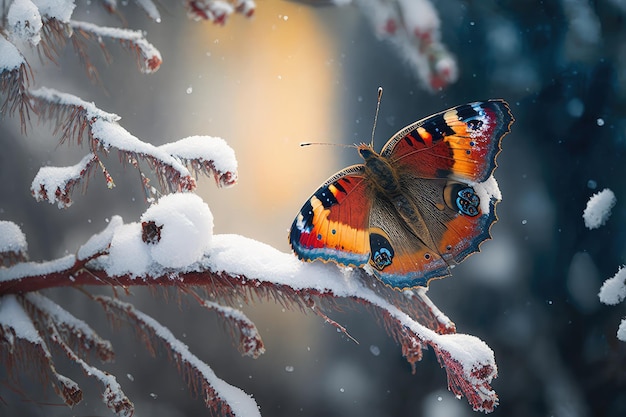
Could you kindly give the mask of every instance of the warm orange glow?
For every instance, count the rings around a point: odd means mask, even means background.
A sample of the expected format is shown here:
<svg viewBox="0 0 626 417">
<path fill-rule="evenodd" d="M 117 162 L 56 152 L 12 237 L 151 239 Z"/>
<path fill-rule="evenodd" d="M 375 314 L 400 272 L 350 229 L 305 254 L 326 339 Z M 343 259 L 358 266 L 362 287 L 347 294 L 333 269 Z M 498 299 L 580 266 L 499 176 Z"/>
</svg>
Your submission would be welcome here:
<svg viewBox="0 0 626 417">
<path fill-rule="evenodd" d="M 200 193 L 214 212 L 217 233 L 239 233 L 288 251 L 287 230 L 300 207 L 323 181 L 332 174 L 335 149 L 327 147 L 299 147 L 302 141 L 336 141 L 339 130 L 335 125 L 338 119 L 335 90 L 341 68 L 331 64 L 336 51 L 314 9 L 286 2 L 264 2 L 251 20 L 234 15 L 225 27 L 204 25 L 203 53 L 196 42 L 188 52 L 191 60 L 200 60 L 208 72 L 199 80 L 194 80 L 194 97 L 199 85 L 210 92 L 209 96 L 196 95 L 193 106 L 203 111 L 210 122 L 198 127 L 206 134 L 223 137 L 235 150 L 239 164 L 239 184 L 228 190 L 216 190 L 212 184 L 201 182 Z"/>
</svg>

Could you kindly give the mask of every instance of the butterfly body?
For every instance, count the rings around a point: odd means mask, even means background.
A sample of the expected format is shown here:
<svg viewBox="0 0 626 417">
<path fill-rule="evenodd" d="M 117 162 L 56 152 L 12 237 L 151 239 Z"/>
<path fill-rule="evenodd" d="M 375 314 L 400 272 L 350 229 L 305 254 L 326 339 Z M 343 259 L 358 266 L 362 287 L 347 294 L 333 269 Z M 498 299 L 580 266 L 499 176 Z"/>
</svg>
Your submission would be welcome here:
<svg viewBox="0 0 626 417">
<path fill-rule="evenodd" d="M 450 267 L 478 250 L 479 243 L 490 237 L 488 228 L 496 221 L 495 206 L 500 196 L 490 188 L 496 155 L 500 150 L 500 140 L 508 131 L 513 120 L 505 101 L 496 100 L 463 105 L 416 122 L 396 133 L 378 154 L 370 145 L 359 145 L 357 149 L 364 162 L 344 169 L 327 180 L 304 205 L 292 225 L 289 237 L 291 246 L 300 259 L 330 261 L 347 266 L 362 267 L 369 264 L 377 277 L 386 284 L 399 289 L 426 285 L 432 279 L 449 275 Z"/>
</svg>

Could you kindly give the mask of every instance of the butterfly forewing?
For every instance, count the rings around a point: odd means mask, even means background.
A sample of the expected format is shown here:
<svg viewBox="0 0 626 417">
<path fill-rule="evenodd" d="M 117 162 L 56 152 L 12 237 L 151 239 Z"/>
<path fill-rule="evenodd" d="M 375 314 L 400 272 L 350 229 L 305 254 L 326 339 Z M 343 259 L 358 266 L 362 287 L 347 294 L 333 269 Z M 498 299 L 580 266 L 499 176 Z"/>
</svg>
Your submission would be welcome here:
<svg viewBox="0 0 626 417">
<path fill-rule="evenodd" d="M 500 150 L 500 139 L 509 131 L 509 127 L 513 120 L 507 103 L 501 100 L 470 103 L 450 109 L 411 124 L 394 135 L 383 148 L 381 155 L 392 160 L 399 171 L 408 171 L 417 176 L 424 178 L 454 178 L 471 182 L 481 182 L 487 179 L 496 167 L 495 159 Z"/>
<path fill-rule="evenodd" d="M 369 188 L 369 184 L 364 175 L 364 165 L 356 165 L 347 168 L 336 174 L 324 183 L 309 199 L 298 214 L 292 225 L 290 233 L 290 243 L 294 251 L 300 259 L 309 261 L 319 259 L 326 261 L 331 260 L 346 266 L 361 266 L 367 263 L 369 256 L 369 242 L 368 233 L 370 208 L 372 203 Z"/>
</svg>

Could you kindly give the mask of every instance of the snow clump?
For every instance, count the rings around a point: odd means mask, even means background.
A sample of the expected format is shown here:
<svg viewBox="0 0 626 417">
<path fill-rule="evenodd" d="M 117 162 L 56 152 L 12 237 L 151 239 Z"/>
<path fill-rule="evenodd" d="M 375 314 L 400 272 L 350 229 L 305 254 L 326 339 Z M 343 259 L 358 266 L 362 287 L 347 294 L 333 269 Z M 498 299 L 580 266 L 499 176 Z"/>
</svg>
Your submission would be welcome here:
<svg viewBox="0 0 626 417">
<path fill-rule="evenodd" d="M 200 260 L 210 247 L 213 234 L 213 216 L 208 206 L 199 196 L 189 193 L 177 193 L 167 195 L 159 199 L 157 203 L 152 205 L 141 217 L 141 223 L 152 222 L 158 227 L 162 227 L 160 231 L 160 239 L 153 244 L 149 245 L 149 251 L 153 260 L 164 267 L 182 268 Z"/>
<path fill-rule="evenodd" d="M 591 230 L 604 225 L 610 216 L 612 208 L 616 205 L 616 198 L 614 194 L 610 189 L 607 188 L 593 195 L 589 200 L 583 213 L 583 217 L 586 227 Z"/>
</svg>

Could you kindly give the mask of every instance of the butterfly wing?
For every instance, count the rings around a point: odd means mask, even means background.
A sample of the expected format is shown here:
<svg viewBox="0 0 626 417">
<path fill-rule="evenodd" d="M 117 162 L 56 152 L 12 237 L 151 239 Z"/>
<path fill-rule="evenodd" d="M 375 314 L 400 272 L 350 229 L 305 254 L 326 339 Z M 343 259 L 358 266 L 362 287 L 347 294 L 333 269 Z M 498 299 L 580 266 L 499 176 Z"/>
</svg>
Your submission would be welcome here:
<svg viewBox="0 0 626 417">
<path fill-rule="evenodd" d="M 369 225 L 369 216 L 372 200 L 370 193 L 370 185 L 365 175 L 364 165 L 354 165 L 339 172 L 324 183 L 303 206 L 292 225 L 289 236 L 290 245 L 300 259 L 308 261 L 319 259 L 326 261 L 332 260 L 342 265 L 359 267 L 366 264 L 370 256 L 368 231 Z"/>
<path fill-rule="evenodd" d="M 483 182 L 489 178 L 496 166 L 496 157 L 500 150 L 501 139 L 508 132 L 513 120 L 508 104 L 502 100 L 492 100 L 461 105 L 423 119 L 408 126 L 396 133 L 383 148 L 381 155 L 389 159 L 400 172 L 405 171 L 422 178 L 453 178 L 468 182 Z"/>
<path fill-rule="evenodd" d="M 383 282 L 397 289 L 418 286 L 426 286 L 431 279 L 440 278 L 450 274 L 449 266 L 459 262 L 478 250 L 481 243 L 490 237 L 489 229 L 496 220 L 495 205 L 498 200 L 499 190 L 489 190 L 489 179 L 496 166 L 496 157 L 500 150 L 501 139 L 508 132 L 513 119 L 506 101 L 496 100 L 467 104 L 436 114 L 406 127 L 392 137 L 380 154 L 389 160 L 399 177 L 401 192 L 410 207 L 414 208 L 422 225 L 408 224 L 398 216 L 392 204 L 380 197 L 372 209 L 371 224 L 381 228 L 383 237 L 374 239 L 376 232 L 370 230 L 370 240 L 381 240 L 380 246 L 393 255 L 381 269 L 382 263 L 377 266 L 377 245 L 372 245 L 370 262 Z"/>
<path fill-rule="evenodd" d="M 450 274 L 448 264 L 438 251 L 416 235 L 397 213 L 390 200 L 380 197 L 375 198 L 371 211 L 369 236 L 371 255 L 370 264 L 378 278 L 387 285 L 397 289 L 401 289 L 419 286 L 426 286 L 431 279 L 444 277 Z"/>
</svg>

